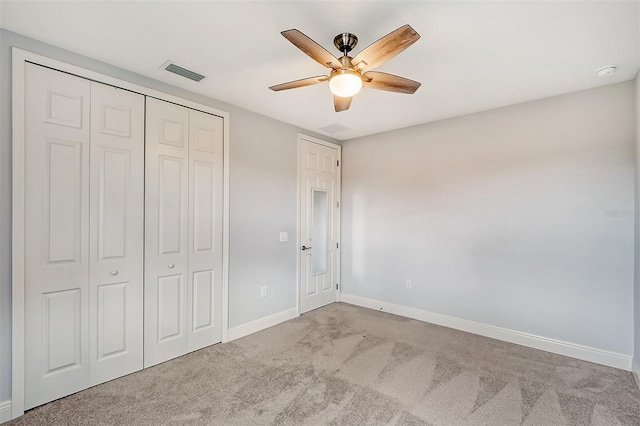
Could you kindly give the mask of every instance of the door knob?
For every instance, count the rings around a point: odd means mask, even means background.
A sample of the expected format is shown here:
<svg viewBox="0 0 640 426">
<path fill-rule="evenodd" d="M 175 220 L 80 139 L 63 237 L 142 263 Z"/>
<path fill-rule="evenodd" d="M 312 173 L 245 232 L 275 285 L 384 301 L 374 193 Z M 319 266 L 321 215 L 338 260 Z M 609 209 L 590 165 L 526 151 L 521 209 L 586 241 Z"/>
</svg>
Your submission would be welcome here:
<svg viewBox="0 0 640 426">
<path fill-rule="evenodd" d="M 111 275 L 115 276 L 118 275 L 119 272 L 117 270 L 113 270 L 112 272 L 111 270 Z"/>
<path fill-rule="evenodd" d="M 303 249 L 303 251 L 311 249 L 313 247 L 307 247 L 303 245 L 301 248 L 302 251 Z"/>
<path fill-rule="evenodd" d="M 174 267 L 174 264 L 170 264 L 167 266 L 171 269 L 175 268 Z"/>
</svg>

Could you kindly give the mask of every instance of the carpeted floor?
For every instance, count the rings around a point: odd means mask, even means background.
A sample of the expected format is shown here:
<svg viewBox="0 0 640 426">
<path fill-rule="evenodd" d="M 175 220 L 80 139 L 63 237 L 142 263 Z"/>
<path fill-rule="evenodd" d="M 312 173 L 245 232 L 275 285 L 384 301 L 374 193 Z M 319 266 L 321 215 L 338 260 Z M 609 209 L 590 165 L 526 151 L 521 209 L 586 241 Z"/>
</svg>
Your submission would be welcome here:
<svg viewBox="0 0 640 426">
<path fill-rule="evenodd" d="M 354 306 L 336 303 L 282 324 L 227 344 L 220 344 L 81 392 L 30 411 L 9 425 L 28 424 L 126 424 L 147 425 L 183 423 L 229 425 L 282 424 L 391 425 L 640 425 L 640 394 L 631 373 Z"/>
</svg>

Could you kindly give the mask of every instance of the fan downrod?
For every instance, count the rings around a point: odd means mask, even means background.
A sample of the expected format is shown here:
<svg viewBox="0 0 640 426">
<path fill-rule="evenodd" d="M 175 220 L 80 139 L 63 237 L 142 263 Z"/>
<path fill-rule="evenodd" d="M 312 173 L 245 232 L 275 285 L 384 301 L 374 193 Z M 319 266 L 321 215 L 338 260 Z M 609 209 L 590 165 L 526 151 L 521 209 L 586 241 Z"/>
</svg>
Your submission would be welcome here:
<svg viewBox="0 0 640 426">
<path fill-rule="evenodd" d="M 334 44 L 338 50 L 342 52 L 345 56 L 349 52 L 356 46 L 358 41 L 357 37 L 353 34 L 345 32 L 337 35 L 334 39 Z"/>
</svg>

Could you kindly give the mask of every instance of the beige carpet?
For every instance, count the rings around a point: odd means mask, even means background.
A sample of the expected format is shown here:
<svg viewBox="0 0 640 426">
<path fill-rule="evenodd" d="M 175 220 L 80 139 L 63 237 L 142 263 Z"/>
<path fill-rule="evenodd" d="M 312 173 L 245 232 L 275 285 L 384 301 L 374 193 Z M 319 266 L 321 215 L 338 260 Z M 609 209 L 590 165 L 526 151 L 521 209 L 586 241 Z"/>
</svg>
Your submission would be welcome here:
<svg viewBox="0 0 640 426">
<path fill-rule="evenodd" d="M 32 410 L 11 424 L 68 424 L 72 425 L 125 424 L 149 425 L 178 423 L 232 425 L 276 424 L 415 425 L 640 425 L 640 395 L 631 373 L 362 308 L 338 303 L 314 311 L 294 320 L 230 343 L 216 345 L 163 364 L 87 390 Z"/>
</svg>

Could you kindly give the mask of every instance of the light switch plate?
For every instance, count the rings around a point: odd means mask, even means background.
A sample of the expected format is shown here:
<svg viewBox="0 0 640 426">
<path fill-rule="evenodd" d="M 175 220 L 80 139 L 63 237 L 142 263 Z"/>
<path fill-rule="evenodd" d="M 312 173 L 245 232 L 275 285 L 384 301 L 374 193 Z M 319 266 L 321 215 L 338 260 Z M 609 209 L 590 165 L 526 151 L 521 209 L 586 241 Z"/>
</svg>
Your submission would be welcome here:
<svg viewBox="0 0 640 426">
<path fill-rule="evenodd" d="M 279 242 L 287 242 L 288 240 L 288 232 L 280 232 Z"/>
</svg>

